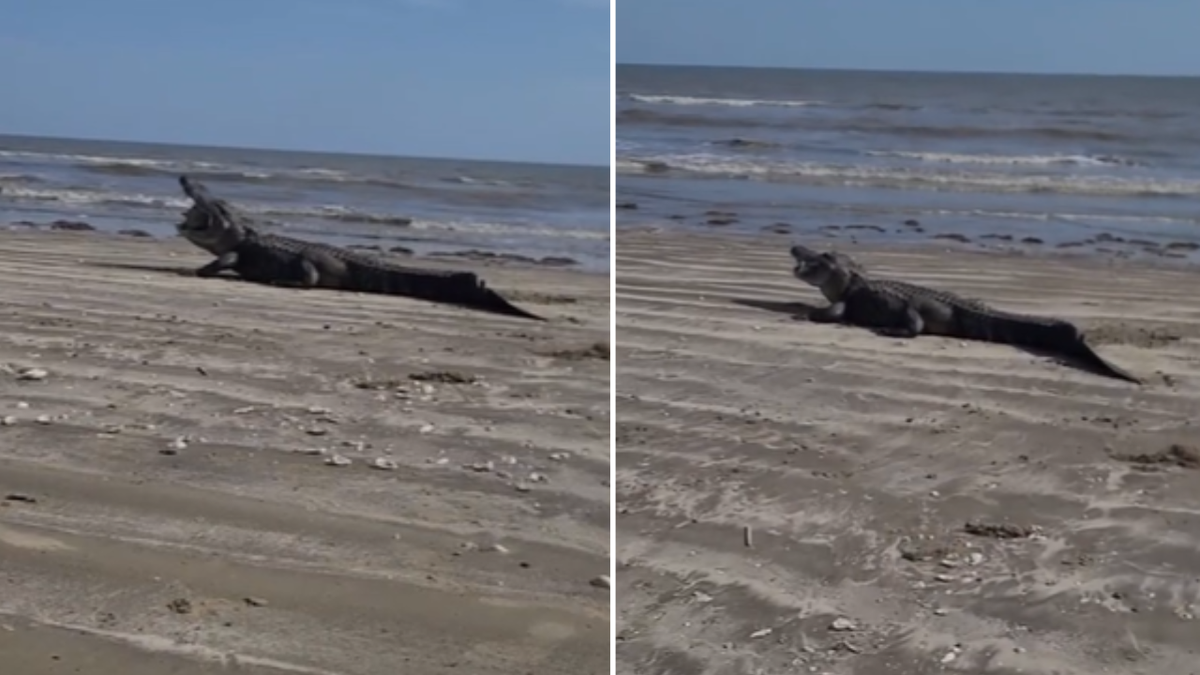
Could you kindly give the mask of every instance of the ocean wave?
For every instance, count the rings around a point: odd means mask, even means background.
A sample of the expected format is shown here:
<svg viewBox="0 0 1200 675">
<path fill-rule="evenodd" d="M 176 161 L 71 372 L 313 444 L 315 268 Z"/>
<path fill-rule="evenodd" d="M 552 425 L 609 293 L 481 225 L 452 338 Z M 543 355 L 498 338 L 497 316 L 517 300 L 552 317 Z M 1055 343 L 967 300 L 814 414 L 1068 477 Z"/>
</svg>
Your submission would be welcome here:
<svg viewBox="0 0 1200 675">
<path fill-rule="evenodd" d="M 1160 110 L 1150 109 L 1126 110 L 1107 108 L 1070 108 L 1035 109 L 1039 114 L 1060 117 L 1067 117 L 1079 119 L 1100 118 L 1126 118 L 1156 120 L 1174 119 L 1188 117 L 1189 112 L 1181 110 Z M 1018 109 L 1012 112 L 1025 113 L 1030 111 L 1023 109 Z"/>
<path fill-rule="evenodd" d="M 1055 212 L 1003 211 L 984 209 L 930 209 L 917 211 L 916 216 L 940 216 L 959 217 L 966 216 L 1012 220 L 1053 222 L 1062 221 L 1074 223 L 1091 222 L 1103 222 L 1118 225 L 1137 225 L 1147 223 L 1172 224 L 1200 224 L 1200 217 L 1184 217 L 1135 215 L 1068 213 Z"/>
<path fill-rule="evenodd" d="M 759 107 L 782 107 L 786 108 L 820 106 L 827 105 L 822 101 L 795 100 L 751 99 L 662 95 L 636 94 L 628 94 L 627 99 L 641 103 L 661 105 L 696 106 Z"/>
<path fill-rule="evenodd" d="M 46 182 L 44 178 L 34 175 L 18 173 L 0 173 L 0 191 L 7 185 L 32 185 Z"/>
<path fill-rule="evenodd" d="M 925 106 L 914 104 L 891 102 L 873 102 L 857 106 L 861 109 L 903 112 L 922 110 Z"/>
<path fill-rule="evenodd" d="M 709 142 L 712 144 L 736 149 L 757 150 L 776 148 L 780 147 L 779 143 L 767 141 L 760 141 L 752 139 L 742 138 L 733 138 Z"/>
<path fill-rule="evenodd" d="M 1100 155 L 1096 156 L 1055 154 L 1051 155 L 1004 155 L 903 151 L 865 151 L 870 156 L 910 159 L 933 163 L 1023 166 L 1045 166 L 1062 165 L 1085 166 L 1143 166 L 1135 160 L 1112 155 Z"/>
<path fill-rule="evenodd" d="M 171 198 L 159 197 L 137 193 L 123 193 L 82 189 L 43 189 L 6 185 L 0 193 L 0 197 L 6 200 L 48 202 L 81 207 L 90 205 L 97 206 L 109 205 L 136 208 L 177 209 L 186 209 L 191 205 L 191 201 L 183 197 Z"/>
<path fill-rule="evenodd" d="M 143 158 L 128 158 L 75 154 L 63 154 L 0 150 L 0 161 L 4 159 L 72 166 L 85 171 L 107 175 L 143 177 L 189 175 L 201 180 L 222 180 L 263 183 L 288 181 L 345 184 L 359 184 L 402 189 L 419 189 L 415 185 L 388 177 L 358 174 L 342 170 L 314 167 L 265 168 L 191 160 L 166 160 Z M 478 181 L 483 186 L 506 187 L 499 182 Z M 446 179 L 447 182 L 464 182 L 461 177 L 453 176 Z"/>
<path fill-rule="evenodd" d="M 1105 175 L 1039 175 L 962 171 L 942 171 L 912 167 L 891 167 L 829 164 L 806 162 L 774 162 L 752 161 L 718 155 L 691 154 L 618 158 L 617 173 L 644 174 L 648 173 L 685 175 L 696 178 L 742 179 L 822 185 L 996 193 L 1052 193 L 1099 196 L 1200 196 L 1200 181 L 1192 180 L 1161 181 Z"/>
<path fill-rule="evenodd" d="M 666 126 L 734 128 L 763 126 L 768 127 L 790 126 L 777 121 L 767 122 L 750 118 L 738 118 L 712 117 L 697 113 L 670 113 L 640 108 L 629 108 L 618 112 L 616 118 L 617 124 L 652 124 Z"/>
<path fill-rule="evenodd" d="M 175 176 L 187 174 L 203 180 L 231 180 L 253 182 L 288 180 L 345 183 L 355 182 L 403 188 L 408 186 L 401 182 L 377 177 L 357 175 L 345 171 L 313 167 L 264 169 L 260 168 L 193 160 L 174 160 L 118 157 L 76 154 L 47 153 L 0 150 L 0 160 L 5 159 L 73 166 L 83 170 L 101 174 L 124 176 Z"/>
<path fill-rule="evenodd" d="M 219 169 L 221 165 L 208 162 L 180 162 L 143 158 L 130 158 L 77 154 L 49 153 L 26 151 L 0 150 L 0 159 L 31 160 L 37 162 L 47 162 L 59 164 L 70 164 L 126 171 L 139 171 L 170 170 L 183 166 L 204 170 Z"/>
<path fill-rule="evenodd" d="M 652 125 L 668 127 L 729 129 L 776 129 L 792 131 L 813 131 L 881 135 L 920 139 L 1017 139 L 1041 141 L 1063 140 L 1081 142 L 1115 142 L 1140 140 L 1131 134 L 1104 128 L 1043 125 L 1032 125 L 1016 127 L 1002 126 L 979 126 L 899 123 L 882 116 L 829 117 L 825 116 L 797 115 L 784 118 L 764 118 L 747 115 L 708 115 L 698 112 L 670 112 L 640 108 L 628 108 L 617 112 L 617 124 L 622 125 Z M 1190 142 L 1191 138 L 1179 140 Z"/>
<path fill-rule="evenodd" d="M 616 169 L 618 174 L 644 174 L 665 173 L 676 167 L 672 167 L 668 162 L 654 159 L 640 159 L 624 158 L 618 157 L 616 161 Z"/>
<path fill-rule="evenodd" d="M 406 230 L 452 231 L 496 235 L 512 235 L 590 239 L 602 239 L 608 236 L 607 231 L 590 231 L 581 229 L 544 227 L 535 223 L 525 224 L 497 223 L 466 220 L 449 220 L 443 221 L 416 219 L 400 214 L 374 212 L 341 205 L 282 206 L 257 203 L 237 203 L 237 210 L 264 224 L 280 224 L 304 219 L 402 227 Z M 137 210 L 150 210 L 163 212 L 166 219 L 177 218 L 178 213 L 191 207 L 191 200 L 181 196 L 167 198 L 135 193 L 124 193 L 83 189 L 41 189 L 18 186 L 6 186 L 0 193 L 0 200 L 25 201 L 62 205 L 76 211 L 85 211 L 90 207 L 114 207 Z"/>
</svg>

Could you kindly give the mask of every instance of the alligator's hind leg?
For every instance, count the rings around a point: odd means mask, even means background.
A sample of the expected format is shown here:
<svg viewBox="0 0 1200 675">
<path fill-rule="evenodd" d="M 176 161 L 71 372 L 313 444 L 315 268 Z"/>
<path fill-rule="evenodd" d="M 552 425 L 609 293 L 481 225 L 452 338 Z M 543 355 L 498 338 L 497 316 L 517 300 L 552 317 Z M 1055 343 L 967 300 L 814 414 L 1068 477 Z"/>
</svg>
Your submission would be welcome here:
<svg viewBox="0 0 1200 675">
<path fill-rule="evenodd" d="M 312 261 L 306 258 L 301 258 L 299 262 L 299 284 L 305 288 L 313 288 L 318 286 L 320 279 L 320 273 L 316 264 Z"/>
<path fill-rule="evenodd" d="M 876 333 L 883 336 L 908 339 L 916 337 L 922 333 L 925 327 L 924 319 L 916 307 L 910 303 L 905 303 L 904 307 L 890 315 L 895 321 L 890 325 L 880 326 L 875 329 Z"/>
<path fill-rule="evenodd" d="M 307 289 L 316 288 L 321 277 L 318 267 L 309 259 L 301 257 L 287 263 L 284 267 L 284 273 L 271 280 L 269 283 L 274 286 L 298 289 Z"/>
</svg>

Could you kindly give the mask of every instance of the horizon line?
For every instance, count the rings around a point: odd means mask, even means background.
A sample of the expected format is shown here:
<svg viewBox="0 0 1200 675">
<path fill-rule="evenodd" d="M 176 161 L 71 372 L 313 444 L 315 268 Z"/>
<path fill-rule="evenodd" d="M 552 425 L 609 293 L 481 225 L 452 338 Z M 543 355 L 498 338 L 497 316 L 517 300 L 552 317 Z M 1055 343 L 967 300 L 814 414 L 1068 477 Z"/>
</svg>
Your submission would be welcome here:
<svg viewBox="0 0 1200 675">
<path fill-rule="evenodd" d="M 872 73 L 902 73 L 936 75 L 1013 75 L 1035 77 L 1065 77 L 1128 78 L 1132 77 L 1166 79 L 1200 79 L 1200 72 L 1193 74 L 1106 73 L 1093 73 L 1062 71 L 1035 72 L 995 70 L 946 70 L 876 67 L 786 66 L 772 66 L 721 64 L 652 63 L 614 62 L 615 67 L 656 67 L 718 69 L 793 70 Z"/>
</svg>

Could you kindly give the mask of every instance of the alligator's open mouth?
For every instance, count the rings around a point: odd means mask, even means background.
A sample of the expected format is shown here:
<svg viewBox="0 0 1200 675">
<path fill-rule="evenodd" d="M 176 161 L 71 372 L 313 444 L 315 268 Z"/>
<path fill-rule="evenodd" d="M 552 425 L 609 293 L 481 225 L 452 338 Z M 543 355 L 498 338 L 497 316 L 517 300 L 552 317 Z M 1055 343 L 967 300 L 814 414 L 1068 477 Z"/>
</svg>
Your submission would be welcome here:
<svg viewBox="0 0 1200 675">
<path fill-rule="evenodd" d="M 818 285 L 824 281 L 825 274 L 827 270 L 802 261 L 797 261 L 792 270 L 793 276 L 799 280 L 809 284 Z"/>
<path fill-rule="evenodd" d="M 199 210 L 194 206 L 183 214 L 183 220 L 175 225 L 177 231 L 181 234 L 196 234 L 209 233 L 214 230 L 213 223 L 213 215 Z"/>
</svg>

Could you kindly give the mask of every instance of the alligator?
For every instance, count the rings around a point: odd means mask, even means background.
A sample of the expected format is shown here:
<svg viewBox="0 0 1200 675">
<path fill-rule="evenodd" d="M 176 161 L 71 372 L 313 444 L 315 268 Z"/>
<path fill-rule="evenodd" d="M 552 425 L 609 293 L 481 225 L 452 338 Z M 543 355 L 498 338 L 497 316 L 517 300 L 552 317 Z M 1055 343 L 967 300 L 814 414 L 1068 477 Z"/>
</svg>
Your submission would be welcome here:
<svg viewBox="0 0 1200 675">
<path fill-rule="evenodd" d="M 418 269 L 392 264 L 380 258 L 327 244 L 302 240 L 261 231 L 252 226 L 249 219 L 222 199 L 215 198 L 202 183 L 182 174 L 178 182 L 193 204 L 184 214 L 184 221 L 175 226 L 179 233 L 193 244 L 217 256 L 215 260 L 195 270 L 197 277 L 213 277 L 228 269 L 246 281 L 287 287 L 331 289 L 404 296 L 540 321 L 544 319 L 514 305 L 491 289 L 473 272 Z"/>
<path fill-rule="evenodd" d="M 841 323 L 873 329 L 879 334 L 902 338 L 914 338 L 922 333 L 1025 347 L 1065 357 L 1098 374 L 1140 384 L 1141 380 L 1101 358 L 1086 342 L 1083 331 L 1068 321 L 1013 313 L 998 310 L 977 299 L 897 280 L 873 278 L 853 257 L 837 252 L 819 252 L 796 244 L 790 250 L 794 261 L 793 276 L 819 289 L 830 304 L 808 313 L 809 320 L 821 323 Z"/>
</svg>

